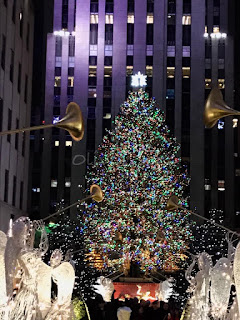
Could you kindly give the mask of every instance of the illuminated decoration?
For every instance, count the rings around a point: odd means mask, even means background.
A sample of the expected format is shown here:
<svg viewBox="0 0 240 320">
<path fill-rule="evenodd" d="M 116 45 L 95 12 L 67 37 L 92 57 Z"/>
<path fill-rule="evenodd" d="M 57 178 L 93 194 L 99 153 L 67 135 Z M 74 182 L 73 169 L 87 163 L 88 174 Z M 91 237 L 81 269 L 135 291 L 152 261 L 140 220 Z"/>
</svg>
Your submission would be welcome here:
<svg viewBox="0 0 240 320">
<path fill-rule="evenodd" d="M 69 32 L 64 30 L 58 30 L 60 31 L 55 31 L 52 33 L 56 36 L 61 36 L 61 37 L 65 36 L 67 37 L 71 35 L 71 36 L 75 36 L 76 34 L 76 32 L 72 31 L 73 32 Z"/>
<path fill-rule="evenodd" d="M 114 282 L 114 291 L 115 289 L 114 298 L 118 298 L 122 300 L 125 300 L 125 298 L 129 299 L 130 298 L 138 298 L 138 300 L 142 300 L 140 299 L 152 301 L 158 300 L 158 295 L 157 297 L 156 292 L 158 292 L 159 288 L 159 284 L 157 283 L 128 283 Z"/>
<path fill-rule="evenodd" d="M 100 294 L 105 302 L 111 302 L 111 298 L 114 290 L 114 286 L 112 280 L 108 278 L 102 276 L 97 279 L 97 284 L 93 286 L 94 289 L 97 294 Z"/>
<path fill-rule="evenodd" d="M 154 99 L 150 99 L 146 92 L 140 90 L 130 94 L 127 101 L 121 106 L 119 115 L 115 118 L 113 130 L 107 133 L 97 151 L 94 164 L 89 171 L 87 179 L 89 185 L 95 183 L 102 187 L 105 196 L 101 206 L 95 203 L 85 204 L 85 209 L 83 213 L 83 226 L 82 231 L 85 238 L 85 245 L 88 253 L 97 251 L 107 258 L 105 268 L 111 267 L 115 270 L 124 265 L 125 259 L 135 261 L 143 271 L 150 270 L 154 268 L 164 268 L 165 264 L 170 270 L 182 263 L 182 255 L 188 247 L 188 243 L 192 240 L 191 223 L 188 218 L 188 212 L 183 214 L 177 210 L 170 212 L 166 211 L 166 204 L 170 195 L 175 194 L 182 198 L 185 186 L 189 185 L 189 179 L 177 155 L 180 148 L 175 139 L 171 137 L 170 132 L 165 124 L 164 116 L 158 107 Z M 187 201 L 183 200 L 182 205 L 187 208 Z"/>
<path fill-rule="evenodd" d="M 160 283 L 159 282 L 159 287 L 157 291 L 156 292 L 156 296 L 157 300 L 166 302 L 167 303 L 169 299 L 172 295 L 174 290 L 173 286 L 174 280 L 175 279 L 171 278 L 169 279 L 164 281 Z"/>
<path fill-rule="evenodd" d="M 231 262 L 226 258 L 220 258 L 212 269 L 211 272 L 211 313 L 214 319 L 223 319 L 227 311 L 229 302 L 232 282 L 232 278 L 233 270 Z"/>
<path fill-rule="evenodd" d="M 235 254 L 233 267 L 234 275 L 235 284 L 237 300 L 238 300 L 238 310 L 240 315 L 240 242 L 239 242 L 236 248 Z"/>
<path fill-rule="evenodd" d="M 49 254 L 46 258 L 47 262 L 50 258 L 50 254 L 52 254 L 54 250 L 59 249 L 64 253 L 71 249 L 72 252 L 76 251 L 80 251 L 68 260 L 72 259 L 75 266 L 75 270 L 76 276 L 74 289 L 73 294 L 78 297 L 82 297 L 86 300 L 92 298 L 96 295 L 92 288 L 100 274 L 96 271 L 97 269 L 88 264 L 87 258 L 85 255 L 85 251 L 83 243 L 83 236 L 81 232 L 82 224 L 82 218 L 78 213 L 74 219 L 70 219 L 66 212 L 64 212 L 57 216 L 48 226 L 51 231 L 52 232 L 48 235 L 49 239 Z M 64 208 L 64 199 L 55 207 L 56 211 L 60 210 Z M 65 256 L 65 260 L 67 260 L 66 257 L 66 253 Z M 98 262 L 100 263 L 100 259 Z"/>
<path fill-rule="evenodd" d="M 141 74 L 140 70 L 137 74 L 131 76 L 132 81 L 131 82 L 131 86 L 134 87 L 139 87 L 137 88 L 143 87 L 147 85 L 147 76 L 145 75 Z"/>
</svg>

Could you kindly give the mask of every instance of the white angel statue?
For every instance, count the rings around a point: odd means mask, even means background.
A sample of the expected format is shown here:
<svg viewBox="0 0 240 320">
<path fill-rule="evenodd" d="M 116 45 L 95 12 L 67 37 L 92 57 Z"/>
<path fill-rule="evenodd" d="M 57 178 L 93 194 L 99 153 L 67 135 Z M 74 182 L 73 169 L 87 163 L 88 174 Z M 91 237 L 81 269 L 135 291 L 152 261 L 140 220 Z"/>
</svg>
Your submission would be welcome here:
<svg viewBox="0 0 240 320">
<path fill-rule="evenodd" d="M 94 287 L 94 291 L 102 296 L 105 302 L 111 302 L 111 298 L 114 290 L 114 286 L 112 280 L 108 278 L 106 278 L 102 276 L 100 276 L 97 280 L 97 284 L 92 286 Z"/>
</svg>

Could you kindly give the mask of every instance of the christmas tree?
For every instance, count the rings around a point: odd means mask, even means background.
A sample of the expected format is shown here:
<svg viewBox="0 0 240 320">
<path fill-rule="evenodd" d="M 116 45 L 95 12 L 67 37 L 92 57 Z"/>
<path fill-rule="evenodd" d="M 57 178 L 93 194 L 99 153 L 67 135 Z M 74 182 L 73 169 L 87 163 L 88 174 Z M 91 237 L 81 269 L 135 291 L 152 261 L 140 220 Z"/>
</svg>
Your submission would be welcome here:
<svg viewBox="0 0 240 320">
<path fill-rule="evenodd" d="M 50 223 L 48 229 L 50 229 L 50 232 L 48 236 L 49 240 L 49 248 L 48 255 L 46 258 L 49 262 L 50 256 L 55 249 L 60 249 L 62 252 L 65 260 L 70 260 L 73 264 L 75 271 L 76 278 L 75 279 L 75 286 L 73 296 L 79 298 L 84 298 L 85 301 L 95 296 L 95 294 L 92 289 L 92 285 L 95 284 L 96 280 L 99 275 L 96 271 L 96 269 L 89 266 L 85 258 L 85 251 L 83 238 L 82 231 L 82 218 L 80 212 L 74 219 L 70 219 L 69 215 L 65 212 L 60 214 L 54 218 L 54 223 Z M 57 206 L 56 210 L 64 209 L 64 201 L 61 201 Z M 78 251 L 75 253 L 73 252 Z"/>
<path fill-rule="evenodd" d="M 149 99 L 148 93 L 141 91 L 129 93 L 127 101 L 120 108 L 120 112 L 113 122 L 113 130 L 108 131 L 97 151 L 94 164 L 89 171 L 87 179 L 89 186 L 94 183 L 99 185 L 105 193 L 105 200 L 100 204 L 92 203 L 87 205 L 83 214 L 84 224 L 83 230 L 86 247 L 90 253 L 97 252 L 102 255 L 106 267 L 113 267 L 118 269 L 120 265 L 129 268 L 130 261 L 137 263 L 144 272 L 156 267 L 167 269 L 175 268 L 180 261 L 192 237 L 188 213 L 176 211 L 170 213 L 166 209 L 166 203 L 171 195 L 176 194 L 180 199 L 184 199 L 184 189 L 189 183 L 189 179 L 186 174 L 177 155 L 180 147 L 170 133 L 165 123 L 164 115 L 157 105 L 154 99 Z M 181 205 L 187 206 L 186 199 Z"/>
</svg>

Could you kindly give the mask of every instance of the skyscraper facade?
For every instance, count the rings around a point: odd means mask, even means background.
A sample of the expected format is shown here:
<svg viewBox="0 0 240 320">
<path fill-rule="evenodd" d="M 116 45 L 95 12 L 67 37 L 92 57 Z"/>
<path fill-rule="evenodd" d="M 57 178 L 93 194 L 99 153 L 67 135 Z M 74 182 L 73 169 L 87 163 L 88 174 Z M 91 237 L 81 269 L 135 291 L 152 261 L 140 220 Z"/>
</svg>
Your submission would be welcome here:
<svg viewBox="0 0 240 320">
<path fill-rule="evenodd" d="M 234 197 L 234 127 L 238 124 L 230 118 L 220 121 L 213 130 L 204 129 L 203 118 L 204 102 L 212 86 L 218 86 L 222 91 L 227 104 L 232 105 L 234 84 L 233 77 L 233 35 L 231 29 L 232 19 L 229 18 L 234 9 L 232 0 L 117 0 L 60 0 L 55 0 L 53 32 L 48 35 L 47 43 L 45 107 L 42 122 L 51 123 L 63 117 L 68 103 L 74 101 L 80 105 L 85 119 L 86 130 L 84 140 L 75 144 L 67 133 L 57 129 L 45 130 L 39 138 L 39 147 L 42 151 L 41 164 L 41 184 L 32 186 L 35 204 L 40 203 L 40 211 L 42 216 L 46 215 L 54 204 L 62 199 L 69 203 L 77 201 L 85 184 L 86 167 L 91 165 L 95 151 L 100 143 L 106 128 L 111 128 L 112 121 L 131 88 L 131 76 L 139 72 L 147 76 L 147 84 L 145 88 L 151 96 L 155 97 L 161 109 L 165 112 L 167 123 L 181 145 L 181 157 L 191 176 L 190 191 L 190 207 L 203 215 L 211 208 L 224 209 L 225 215 L 229 222 L 233 221 L 235 212 Z"/>
<path fill-rule="evenodd" d="M 8 130 L 30 126 L 31 104 L 32 61 L 33 45 L 34 10 L 32 1 L 14 0 L 5 0 L 0 2 L 0 57 L 1 61 L 0 70 L 0 131 Z M 20 133 L 22 134 L 9 135 L 0 137 L 0 229 L 6 231 L 11 217 L 17 217 L 27 211 L 27 205 L 29 165 L 29 134 Z"/>
</svg>

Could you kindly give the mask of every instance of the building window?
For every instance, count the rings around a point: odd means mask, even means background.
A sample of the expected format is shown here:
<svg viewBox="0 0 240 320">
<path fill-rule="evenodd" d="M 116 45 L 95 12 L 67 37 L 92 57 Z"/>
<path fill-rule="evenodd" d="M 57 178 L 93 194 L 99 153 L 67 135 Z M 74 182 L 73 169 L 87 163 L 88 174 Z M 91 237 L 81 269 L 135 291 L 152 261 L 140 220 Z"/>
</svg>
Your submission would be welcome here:
<svg viewBox="0 0 240 320">
<path fill-rule="evenodd" d="M 147 24 L 153 24 L 154 22 L 154 16 L 151 14 L 152 15 L 148 14 L 147 17 Z"/>
<path fill-rule="evenodd" d="M 105 12 L 108 13 L 113 13 L 114 11 L 114 7 L 113 0 L 107 0 L 106 3 L 105 8 Z"/>
<path fill-rule="evenodd" d="M 134 24 L 130 23 L 128 23 L 127 26 L 127 44 L 129 45 L 134 44 Z"/>
<path fill-rule="evenodd" d="M 29 50 L 29 46 L 30 32 L 30 25 L 28 22 L 27 27 L 27 31 L 26 40 L 26 44 L 27 50 Z"/>
<path fill-rule="evenodd" d="M 146 39 L 147 45 L 153 45 L 153 24 L 147 24 L 146 33 Z"/>
<path fill-rule="evenodd" d="M 55 76 L 61 76 L 61 67 L 55 67 Z"/>
<path fill-rule="evenodd" d="M 153 13 L 154 11 L 154 0 L 147 0 L 147 12 L 149 13 Z"/>
<path fill-rule="evenodd" d="M 69 36 L 69 56 L 71 57 L 75 56 L 75 37 L 73 36 Z"/>
<path fill-rule="evenodd" d="M 68 29 L 68 0 L 63 0 L 62 3 L 62 29 Z"/>
<path fill-rule="evenodd" d="M 13 23 L 15 23 L 16 13 L 16 0 L 13 0 L 12 13 L 12 19 Z"/>
<path fill-rule="evenodd" d="M 175 13 L 176 11 L 176 0 L 168 0 L 168 13 Z"/>
<path fill-rule="evenodd" d="M 191 25 L 191 16 L 189 15 L 184 15 L 182 18 L 182 25 Z"/>
<path fill-rule="evenodd" d="M 16 182 L 16 177 L 14 174 L 13 181 L 13 188 L 12 201 L 12 205 L 15 206 L 16 202 L 16 184 L 17 180 Z"/>
<path fill-rule="evenodd" d="M 88 119 L 95 119 L 95 108 L 91 107 L 88 107 Z"/>
<path fill-rule="evenodd" d="M 15 149 L 18 150 L 18 145 L 19 137 L 19 133 L 16 133 L 15 136 Z M 16 119 L 16 129 L 19 129 L 19 119 Z"/>
<path fill-rule="evenodd" d="M 22 67 L 21 63 L 19 63 L 18 70 L 18 84 L 17 89 L 18 87 L 18 93 L 22 92 L 21 91 L 21 73 Z"/>
<path fill-rule="evenodd" d="M 98 14 L 91 14 L 90 17 L 90 23 L 93 24 L 98 24 Z"/>
<path fill-rule="evenodd" d="M 4 6 L 7 7 L 7 1 L 9 0 L 4 0 Z"/>
<path fill-rule="evenodd" d="M 220 89 L 224 89 L 225 87 L 225 79 L 218 79 L 218 88 Z"/>
<path fill-rule="evenodd" d="M 174 78 L 175 76 L 175 67 L 167 67 L 167 78 Z"/>
<path fill-rule="evenodd" d="M 96 98 L 97 96 L 97 92 L 96 87 L 89 87 L 88 90 L 88 98 Z"/>
<path fill-rule="evenodd" d="M 20 204 L 19 207 L 20 205 L 20 210 L 24 209 L 23 208 L 23 181 L 21 181 L 20 186 Z"/>
<path fill-rule="evenodd" d="M 220 31 L 220 30 L 219 26 L 215 26 L 214 28 L 213 26 L 213 33 L 219 33 Z"/>
<path fill-rule="evenodd" d="M 191 26 L 187 25 L 183 25 L 183 29 L 182 42 L 183 46 L 190 46 L 191 44 Z"/>
<path fill-rule="evenodd" d="M 25 81 L 24 96 L 24 102 L 27 103 L 27 102 L 28 98 L 27 100 L 28 92 L 28 75 L 25 75 Z"/>
<path fill-rule="evenodd" d="M 112 45 L 113 43 L 113 25 L 111 24 L 106 24 L 105 27 L 105 44 L 108 45 Z"/>
<path fill-rule="evenodd" d="M 132 14 L 128 14 L 127 21 L 127 23 L 132 24 L 134 24 L 134 15 Z"/>
<path fill-rule="evenodd" d="M 68 147 L 72 147 L 72 141 L 65 141 L 65 146 Z"/>
<path fill-rule="evenodd" d="M 182 74 L 183 78 L 190 78 L 190 67 L 182 67 Z"/>
<path fill-rule="evenodd" d="M 92 66 L 96 66 L 97 64 L 97 56 L 89 56 L 89 65 Z"/>
<path fill-rule="evenodd" d="M 57 76 L 55 76 L 54 87 L 61 87 L 61 77 Z"/>
<path fill-rule="evenodd" d="M 90 12 L 93 13 L 97 13 L 98 11 L 98 0 L 91 0 L 90 7 Z"/>
<path fill-rule="evenodd" d="M 68 76 L 68 87 L 74 87 L 74 77 L 72 77 Z"/>
<path fill-rule="evenodd" d="M 11 130 L 12 124 L 12 110 L 10 109 L 8 109 L 8 131 Z M 7 135 L 7 141 L 10 142 L 11 140 L 11 135 L 9 135 L 11 134 Z"/>
<path fill-rule="evenodd" d="M 13 82 L 14 70 L 14 52 L 11 48 L 11 52 L 10 55 L 11 53 L 10 68 L 10 81 Z"/>
<path fill-rule="evenodd" d="M 98 24 L 90 24 L 90 45 L 96 45 L 98 42 Z"/>
<path fill-rule="evenodd" d="M 183 0 L 183 14 L 187 14 L 191 13 L 191 0 Z"/>
<path fill-rule="evenodd" d="M 128 12 L 134 12 L 134 0 L 128 0 Z"/>
<path fill-rule="evenodd" d="M 62 37 L 60 36 L 56 36 L 56 40 L 55 53 L 56 57 L 61 57 L 62 55 Z"/>
<path fill-rule="evenodd" d="M 6 202 L 8 201 L 8 197 L 9 181 L 9 170 L 5 170 L 5 181 L 4 196 L 4 201 Z"/>
<path fill-rule="evenodd" d="M 113 14 L 106 14 L 105 17 L 105 23 L 108 24 L 113 24 Z"/>
<path fill-rule="evenodd" d="M 74 76 L 74 67 L 69 67 L 68 70 L 68 76 Z"/>
<path fill-rule="evenodd" d="M 190 57 L 183 57 L 182 60 L 182 66 L 185 67 L 190 67 L 190 63 L 191 63 Z"/>
<path fill-rule="evenodd" d="M 110 56 L 105 56 L 104 59 L 104 65 L 107 66 L 112 66 L 112 57 Z"/>
<path fill-rule="evenodd" d="M 175 44 L 175 25 L 168 25 L 167 30 L 167 45 L 170 46 L 174 46 Z"/>
<path fill-rule="evenodd" d="M 2 36 L 2 43 L 1 58 L 1 66 L 4 71 L 5 69 L 5 64 L 6 48 L 6 38 L 3 34 Z"/>
</svg>

